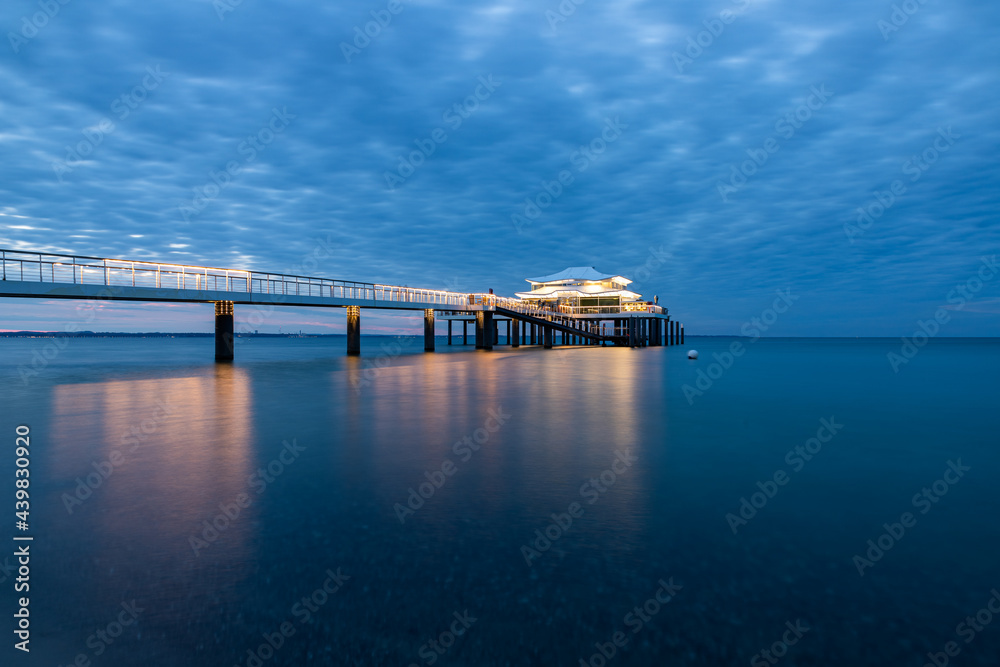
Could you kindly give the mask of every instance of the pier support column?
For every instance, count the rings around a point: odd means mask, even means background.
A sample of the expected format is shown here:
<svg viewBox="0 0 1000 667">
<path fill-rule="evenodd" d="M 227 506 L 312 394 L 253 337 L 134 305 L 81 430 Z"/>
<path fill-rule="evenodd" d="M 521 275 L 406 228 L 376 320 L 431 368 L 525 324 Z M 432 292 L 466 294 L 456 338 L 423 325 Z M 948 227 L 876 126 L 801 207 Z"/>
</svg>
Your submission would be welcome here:
<svg viewBox="0 0 1000 667">
<path fill-rule="evenodd" d="M 681 324 L 679 325 L 680 329 L 680 344 L 683 345 L 684 343 L 684 326 L 685 325 Z"/>
<path fill-rule="evenodd" d="M 534 346 L 537 344 L 536 339 L 537 335 L 537 326 L 534 322 L 530 326 L 530 344 Z"/>
<path fill-rule="evenodd" d="M 452 325 L 453 321 L 448 319 L 447 326 L 447 343 L 449 346 L 452 345 Z"/>
<path fill-rule="evenodd" d="M 496 331 L 492 311 L 478 311 L 476 314 L 476 349 L 492 350 Z"/>
<path fill-rule="evenodd" d="M 512 336 L 514 337 L 509 339 L 509 342 L 513 348 L 518 348 L 520 345 L 520 337 L 521 328 L 520 321 L 516 319 L 512 319 L 511 322 Z"/>
<path fill-rule="evenodd" d="M 347 306 L 347 355 L 360 355 L 361 351 L 360 330 L 360 306 Z"/>
<path fill-rule="evenodd" d="M 424 348 L 425 352 L 433 352 L 435 349 L 435 326 L 434 309 L 424 309 Z M 450 335 L 449 337 L 449 344 L 450 342 Z"/>
<path fill-rule="evenodd" d="M 553 346 L 553 329 L 550 327 L 543 327 L 543 349 L 551 349 Z"/>
<path fill-rule="evenodd" d="M 234 361 L 234 303 L 230 301 L 217 301 L 215 305 L 215 361 L 220 362 Z"/>
<path fill-rule="evenodd" d="M 674 334 L 675 324 L 673 320 L 668 320 L 668 345 L 671 346 L 675 345 L 675 338 Z"/>
<path fill-rule="evenodd" d="M 499 345 L 499 321 L 494 319 L 493 322 L 492 333 L 493 341 L 493 345 Z M 492 312 L 491 315 L 492 318 Z"/>
<path fill-rule="evenodd" d="M 468 344 L 468 333 L 467 329 L 468 321 L 463 319 L 462 321 L 463 329 L 463 346 Z"/>
</svg>

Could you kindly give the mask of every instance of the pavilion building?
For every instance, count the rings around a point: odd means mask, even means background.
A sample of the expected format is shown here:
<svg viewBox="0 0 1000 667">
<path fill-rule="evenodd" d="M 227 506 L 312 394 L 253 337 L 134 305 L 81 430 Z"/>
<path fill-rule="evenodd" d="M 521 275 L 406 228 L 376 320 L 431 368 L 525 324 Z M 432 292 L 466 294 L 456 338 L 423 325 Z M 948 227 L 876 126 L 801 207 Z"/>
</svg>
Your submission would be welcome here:
<svg viewBox="0 0 1000 667">
<path fill-rule="evenodd" d="M 636 347 L 683 344 L 683 327 L 671 319 L 666 308 L 659 305 L 656 296 L 651 302 L 642 300 L 642 295 L 628 288 L 633 281 L 621 275 L 601 273 L 592 267 L 570 267 L 557 273 L 525 280 L 531 285 L 530 291 L 516 292 L 514 299 L 490 294 L 469 294 L 470 304 L 484 306 L 481 312 L 441 311 L 440 316 L 448 322 L 448 344 L 452 345 L 453 323 L 460 322 L 462 344 L 469 344 L 469 328 L 474 328 L 476 348 L 490 349 L 501 344 L 501 329 L 505 330 L 504 340 L 512 347 L 538 344 L 548 348 L 554 345 L 623 345 Z"/>
<path fill-rule="evenodd" d="M 641 295 L 627 288 L 633 281 L 620 275 L 602 273 L 591 267 L 570 267 L 557 273 L 541 277 L 525 279 L 532 286 L 530 291 L 514 293 L 518 298 L 529 305 L 572 315 L 605 314 L 640 311 L 653 312 L 663 311 L 654 304 L 641 301 Z"/>
</svg>

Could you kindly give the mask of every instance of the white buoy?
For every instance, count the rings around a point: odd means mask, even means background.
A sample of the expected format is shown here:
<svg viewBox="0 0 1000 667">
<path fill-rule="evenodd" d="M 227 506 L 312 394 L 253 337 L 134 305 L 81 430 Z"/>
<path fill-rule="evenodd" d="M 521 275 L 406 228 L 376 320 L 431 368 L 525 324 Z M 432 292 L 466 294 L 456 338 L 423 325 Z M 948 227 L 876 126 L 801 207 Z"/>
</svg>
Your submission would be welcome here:
<svg viewBox="0 0 1000 667">
<path fill-rule="evenodd" d="M 698 357 L 698 351 L 693 349 L 688 351 L 687 355 L 689 360 L 690 359 L 697 359 Z"/>
</svg>

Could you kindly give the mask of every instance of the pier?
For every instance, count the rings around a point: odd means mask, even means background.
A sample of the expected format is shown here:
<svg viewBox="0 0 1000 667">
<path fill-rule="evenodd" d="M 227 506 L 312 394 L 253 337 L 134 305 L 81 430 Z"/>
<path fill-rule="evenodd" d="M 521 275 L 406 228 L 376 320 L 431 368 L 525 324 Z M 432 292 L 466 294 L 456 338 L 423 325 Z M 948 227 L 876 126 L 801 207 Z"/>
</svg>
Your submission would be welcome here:
<svg viewBox="0 0 1000 667">
<path fill-rule="evenodd" d="M 635 348 L 684 344 L 684 326 L 670 318 L 667 309 L 654 303 L 636 301 L 591 305 L 546 305 L 543 301 L 522 298 L 536 292 L 520 294 L 521 298 L 502 297 L 491 293 L 465 293 L 255 271 L 0 249 L 0 297 L 205 303 L 214 303 L 215 359 L 222 362 L 234 359 L 235 314 L 237 306 L 302 306 L 347 309 L 347 355 L 361 354 L 361 309 L 376 309 L 424 311 L 424 351 L 434 352 L 436 315 L 447 322 L 447 345 L 453 345 L 453 324 L 462 323 L 462 345 L 469 345 L 469 327 L 473 328 L 475 349 L 490 350 L 499 345 L 502 327 L 506 344 L 513 348 L 540 346 L 546 349 L 561 345 L 627 346 Z"/>
</svg>

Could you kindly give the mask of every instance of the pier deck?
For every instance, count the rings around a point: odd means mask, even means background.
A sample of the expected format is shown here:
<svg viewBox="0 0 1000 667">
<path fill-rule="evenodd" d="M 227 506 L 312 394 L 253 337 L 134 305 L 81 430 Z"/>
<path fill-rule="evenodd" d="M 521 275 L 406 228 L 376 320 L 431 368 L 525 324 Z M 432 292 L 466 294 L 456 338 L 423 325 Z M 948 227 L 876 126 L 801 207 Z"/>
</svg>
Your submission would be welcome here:
<svg viewBox="0 0 1000 667">
<path fill-rule="evenodd" d="M 498 322 L 507 321 L 507 341 L 514 347 L 536 343 L 551 348 L 561 333 L 562 344 L 607 344 L 637 347 L 683 343 L 683 327 L 678 327 L 662 307 L 650 306 L 648 310 L 621 310 L 596 313 L 541 309 L 510 298 L 480 293 L 468 293 L 255 271 L 0 249 L 0 297 L 206 303 L 215 303 L 216 359 L 223 362 L 233 359 L 235 305 L 332 307 L 347 309 L 347 354 L 360 354 L 360 309 L 420 310 L 424 312 L 425 351 L 434 351 L 435 312 L 447 319 L 450 345 L 452 321 L 475 324 L 477 349 L 490 349 L 499 342 Z"/>
</svg>

